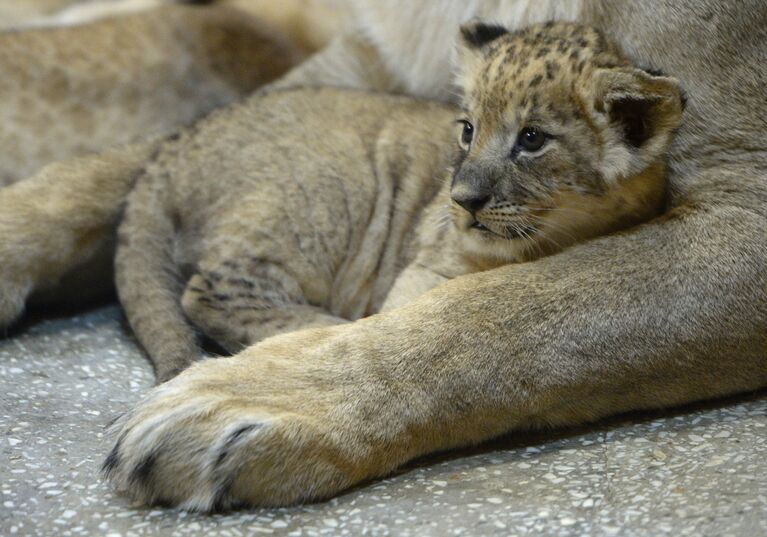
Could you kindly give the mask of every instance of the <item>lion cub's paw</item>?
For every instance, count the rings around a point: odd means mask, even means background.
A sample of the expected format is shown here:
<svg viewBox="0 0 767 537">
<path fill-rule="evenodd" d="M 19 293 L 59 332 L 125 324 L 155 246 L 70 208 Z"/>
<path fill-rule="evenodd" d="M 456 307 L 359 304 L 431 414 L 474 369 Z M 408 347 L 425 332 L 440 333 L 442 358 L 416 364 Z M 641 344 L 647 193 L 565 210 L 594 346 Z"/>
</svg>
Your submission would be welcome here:
<svg viewBox="0 0 767 537">
<path fill-rule="evenodd" d="M 222 374 L 222 364 L 232 358 L 199 363 L 167 383 L 156 388 L 130 413 L 120 419 L 113 428 L 120 430 L 115 445 L 103 464 L 103 471 L 118 491 L 143 504 L 177 505 L 190 510 L 217 511 L 241 505 L 284 505 L 335 494 L 352 483 L 338 462 L 343 459 L 332 444 L 330 432 L 324 429 L 323 421 L 286 409 L 283 404 L 269 405 L 269 397 L 258 397 L 263 388 L 236 375 L 236 369 L 231 369 L 231 374 Z M 296 392 L 295 397 L 307 396 Z"/>
</svg>

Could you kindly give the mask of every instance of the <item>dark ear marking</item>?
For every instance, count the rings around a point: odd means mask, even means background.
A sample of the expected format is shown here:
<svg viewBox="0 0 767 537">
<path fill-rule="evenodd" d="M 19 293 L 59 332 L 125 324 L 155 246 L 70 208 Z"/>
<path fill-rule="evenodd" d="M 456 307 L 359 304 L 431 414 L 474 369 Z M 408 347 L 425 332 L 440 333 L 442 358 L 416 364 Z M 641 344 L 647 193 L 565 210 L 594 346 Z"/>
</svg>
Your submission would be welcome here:
<svg viewBox="0 0 767 537">
<path fill-rule="evenodd" d="M 642 146 L 645 142 L 653 136 L 653 122 L 649 120 L 656 102 L 652 99 L 646 99 L 631 97 L 627 96 L 612 102 L 610 113 L 611 118 L 621 124 L 623 128 L 624 137 L 627 143 L 633 147 L 638 148 Z"/>
<path fill-rule="evenodd" d="M 636 149 L 643 148 L 648 142 L 657 139 L 665 144 L 668 140 L 668 135 L 679 126 L 682 115 L 682 101 L 679 83 L 676 79 L 669 77 L 654 77 L 640 68 L 621 68 L 599 69 L 594 76 L 596 87 L 594 110 L 599 113 L 606 113 L 612 125 L 619 129 L 626 144 Z M 653 151 L 659 149 L 656 143 Z M 657 138 L 660 134 L 665 137 Z"/>
<path fill-rule="evenodd" d="M 473 22 L 462 25 L 460 29 L 463 40 L 470 46 L 476 48 L 480 48 L 504 35 L 509 34 L 508 29 L 502 26 L 494 24 L 489 24 L 481 22 Z"/>
</svg>

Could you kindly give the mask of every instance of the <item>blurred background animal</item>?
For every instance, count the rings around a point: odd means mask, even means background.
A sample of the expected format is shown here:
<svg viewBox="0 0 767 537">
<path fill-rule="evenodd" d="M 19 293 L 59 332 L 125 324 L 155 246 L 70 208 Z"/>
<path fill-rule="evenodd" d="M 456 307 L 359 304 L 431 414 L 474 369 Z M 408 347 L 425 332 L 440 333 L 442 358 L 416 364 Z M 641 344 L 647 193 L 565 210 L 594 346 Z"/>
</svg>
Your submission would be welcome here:
<svg viewBox="0 0 767 537">
<path fill-rule="evenodd" d="M 205 7 L 154 1 L 118 0 L 110 2 L 67 3 L 72 7 L 45 19 L 33 18 L 17 22 L 23 29 L 0 33 L 0 67 L 5 74 L 0 84 L 0 186 L 31 175 L 47 163 L 98 152 L 114 146 L 150 137 L 165 135 L 279 77 L 322 44 L 327 37 L 320 28 L 321 21 L 333 21 L 332 14 L 312 12 L 305 2 L 281 2 L 278 10 L 273 3 L 239 2 L 249 8 L 245 11 L 232 0 Z M 42 12 L 54 6 L 52 2 L 39 2 L 38 10 Z M 308 27 L 304 17 L 315 17 L 319 25 Z M 23 5 L 27 2 L 9 2 L 8 6 Z"/>
<path fill-rule="evenodd" d="M 287 0 L 279 3 L 229 0 L 209 5 L 191 5 L 181 2 L 147 0 L 75 1 L 31 0 L 2 3 L 0 20 L 7 31 L 0 32 L 0 68 L 6 75 L 0 81 L 0 186 L 14 185 L 0 190 L 0 268 L 0 326 L 6 326 L 20 315 L 30 293 L 38 291 L 32 300 L 83 301 L 91 295 L 104 296 L 111 287 L 111 230 L 133 178 L 131 174 L 112 175 L 102 173 L 100 153 L 117 146 L 162 138 L 208 114 L 212 110 L 238 100 L 285 73 L 330 38 L 343 19 L 330 6 L 317 0 Z M 77 173 L 78 183 L 71 170 L 86 167 L 93 173 Z M 127 149 L 122 156 L 144 153 Z"/>
</svg>

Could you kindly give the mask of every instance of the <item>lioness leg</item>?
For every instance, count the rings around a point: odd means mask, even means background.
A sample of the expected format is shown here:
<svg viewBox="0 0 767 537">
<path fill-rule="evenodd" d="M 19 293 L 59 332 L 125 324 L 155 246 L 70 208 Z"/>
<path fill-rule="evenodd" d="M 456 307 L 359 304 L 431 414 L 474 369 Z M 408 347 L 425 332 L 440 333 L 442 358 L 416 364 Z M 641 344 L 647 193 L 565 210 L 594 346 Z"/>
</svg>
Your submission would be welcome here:
<svg viewBox="0 0 767 537">
<path fill-rule="evenodd" d="M 294 331 L 303 328 L 333 325 L 346 321 L 322 308 L 307 304 L 299 284 L 279 266 L 260 260 L 243 258 L 222 263 L 211 270 L 198 273 L 191 278 L 182 297 L 182 306 L 187 316 L 208 336 L 214 339 L 231 352 L 238 352 L 244 347 L 276 334 Z"/>
<path fill-rule="evenodd" d="M 106 466 L 116 484 L 143 502 L 165 501 L 205 510 L 234 503 L 280 505 L 329 496 L 355 483 L 387 473 L 408 460 L 429 452 L 470 444 L 519 428 L 580 423 L 623 411 L 667 406 L 756 388 L 766 385 L 767 261 L 762 254 L 767 250 L 767 216 L 757 200 L 729 192 L 730 203 L 681 206 L 662 219 L 629 233 L 601 238 L 548 258 L 451 280 L 405 307 L 346 325 L 281 335 L 249 348 L 235 357 L 196 365 L 159 390 L 155 391 L 121 423 L 121 437 Z M 753 180 L 752 191 L 767 195 Z"/>
</svg>

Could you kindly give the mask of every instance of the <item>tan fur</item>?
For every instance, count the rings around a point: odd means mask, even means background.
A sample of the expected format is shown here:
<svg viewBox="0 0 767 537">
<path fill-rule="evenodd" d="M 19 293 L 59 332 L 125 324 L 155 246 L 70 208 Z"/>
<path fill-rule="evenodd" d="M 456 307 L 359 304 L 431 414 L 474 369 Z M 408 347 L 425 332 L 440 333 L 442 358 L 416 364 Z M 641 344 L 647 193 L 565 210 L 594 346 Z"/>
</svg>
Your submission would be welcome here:
<svg viewBox="0 0 767 537">
<path fill-rule="evenodd" d="M 45 290 L 55 286 L 64 275 L 98 257 L 98 252 L 109 248 L 114 227 L 131 184 L 141 166 L 152 154 L 154 143 L 146 142 L 108 151 L 99 155 L 49 165 L 34 177 L 0 189 L 0 240 L 0 317 L 0 321 L 15 318 L 23 308 L 32 289 Z M 86 285 L 72 293 L 82 299 L 92 290 L 105 288 L 99 281 L 99 275 L 93 274 Z"/>
<path fill-rule="evenodd" d="M 537 25 L 511 35 L 502 35 L 481 46 L 464 41 L 461 48 L 462 121 L 468 121 L 475 132 L 473 141 L 465 146 L 450 187 L 453 201 L 487 194 L 487 200 L 474 214 L 454 203 L 451 207 L 445 191 L 440 199 L 442 210 L 431 208 L 422 231 L 423 249 L 395 286 L 383 310 L 399 307 L 448 278 L 496 267 L 509 262 L 529 261 L 556 252 L 576 242 L 615 231 L 646 221 L 660 212 L 665 196 L 666 155 L 675 129 L 680 125 L 682 104 L 677 82 L 667 77 L 654 77 L 632 67 L 616 46 L 594 30 L 571 24 Z M 633 147 L 626 139 L 626 124 L 617 112 L 626 106 L 628 95 L 632 106 L 645 101 L 640 117 L 630 119 L 648 132 L 640 147 Z M 524 128 L 533 126 L 548 137 L 541 149 L 530 153 L 517 144 Z M 494 29 L 481 24 L 464 26 L 464 35 Z"/>
<path fill-rule="evenodd" d="M 47 163 L 97 152 L 118 145 L 157 135 L 167 134 L 217 107 L 232 101 L 280 75 L 297 61 L 299 54 L 281 34 L 236 10 L 224 8 L 169 6 L 75 27 L 49 28 L 0 33 L 0 70 L 14 76 L 4 76 L 0 82 L 0 185 L 10 183 L 33 174 Z"/>
<path fill-rule="evenodd" d="M 281 0 L 277 2 L 270 0 L 212 0 L 215 5 L 235 8 L 240 12 L 256 18 L 287 36 L 292 44 L 307 54 L 324 46 L 350 23 L 349 11 L 341 0 Z M 66 26 L 78 26 L 107 18 L 121 17 L 130 14 L 149 12 L 157 16 L 155 9 L 164 6 L 194 3 L 193 0 L 13 0 L 0 5 L 0 28 L 46 28 Z"/>
<path fill-rule="evenodd" d="M 204 510 L 231 502 L 274 505 L 331 496 L 349 486 L 389 472 L 414 456 L 482 441 L 520 428 L 581 423 L 624 411 L 668 406 L 767 386 L 767 235 L 767 194 L 765 169 L 767 129 L 764 97 L 767 10 L 761 0 L 731 3 L 709 0 L 654 2 L 583 0 L 568 2 L 513 0 L 462 1 L 355 0 L 361 12 L 370 13 L 363 32 L 345 36 L 286 77 L 284 85 L 304 83 L 413 91 L 444 99 L 451 95 L 449 68 L 452 54 L 451 39 L 411 39 L 438 25 L 450 31 L 477 14 L 518 27 L 554 15 L 595 25 L 616 40 L 635 64 L 662 69 L 679 78 L 691 98 L 670 155 L 668 208 L 663 216 L 646 225 L 574 246 L 559 254 L 451 280 L 400 309 L 344 325 L 277 336 L 230 358 L 199 363 L 153 392 L 119 424 L 118 440 L 105 465 L 128 492 L 145 500 L 158 498 Z M 388 8 L 386 18 L 374 14 Z"/>
<path fill-rule="evenodd" d="M 0 4 L 0 28 L 16 27 L 27 24 L 31 21 L 53 13 L 66 7 L 73 4 L 73 0 L 18 0 L 4 2 Z"/>
<path fill-rule="evenodd" d="M 256 17 L 279 29 L 289 36 L 292 42 L 298 45 L 307 52 L 313 52 L 323 47 L 330 41 L 345 30 L 351 23 L 350 11 L 342 0 L 216 0 L 219 4 L 232 6 Z"/>
<path fill-rule="evenodd" d="M 664 216 L 646 225 L 574 246 L 559 254 L 452 279 L 404 307 L 349 324 L 276 336 L 231 358 L 201 362 L 151 393 L 119 426 L 118 442 L 105 464 L 120 485 L 135 496 L 205 509 L 233 502 L 273 505 L 331 496 L 349 486 L 386 473 L 420 454 L 471 444 L 524 427 L 570 425 L 629 410 L 661 407 L 767 386 L 767 191 L 764 167 L 767 111 L 760 80 L 767 76 L 765 29 L 767 10 L 760 0 L 738 3 L 692 0 L 654 2 L 583 0 L 573 17 L 597 26 L 618 41 L 635 64 L 659 68 L 679 78 L 689 95 L 689 104 L 669 157 L 670 204 Z M 396 47 L 354 36 L 342 40 L 289 77 L 345 85 L 370 83 L 363 73 Z M 407 68 L 414 57 L 431 57 L 439 66 L 452 52 L 426 42 L 412 52 L 389 56 L 385 87 L 425 82 Z M 390 36 L 409 35 L 436 21 L 416 16 L 422 2 L 399 2 L 394 5 L 397 15 L 386 21 Z M 435 95 L 448 91 L 424 69 Z M 439 3 L 445 16 L 461 1 Z M 323 72 L 323 68 L 340 62 L 348 69 Z M 535 12 L 536 2 L 516 2 Z"/>
<path fill-rule="evenodd" d="M 142 12 L 166 5 L 183 4 L 186 0 L 32 0 L 28 2 L 15 2 L 7 8 L 10 12 L 0 25 L 0 27 L 6 27 L 14 29 L 57 27 L 86 24 L 106 18 Z"/>
<path fill-rule="evenodd" d="M 402 305 L 445 279 L 558 250 L 547 243 L 529 253 L 518 244 L 524 237 L 491 238 L 466 226 L 463 208 L 452 215 L 446 169 L 462 153 L 452 184 L 455 192 L 465 165 L 479 157 L 470 149 L 459 151 L 450 123 L 460 116 L 456 109 L 399 97 L 324 89 L 276 91 L 214 115 L 193 131 L 165 145 L 132 192 L 120 232 L 116 266 L 119 295 L 134 329 L 154 360 L 159 380 L 169 379 L 200 354 L 187 318 L 206 334 L 234 350 L 273 335 L 302 328 L 335 324 L 380 310 L 384 295 L 388 304 Z M 531 184 L 537 180 L 535 165 L 542 166 L 548 180 L 562 183 L 544 194 L 553 209 L 577 211 L 575 218 L 544 214 L 534 224 L 538 235 L 553 219 L 565 245 L 641 221 L 657 213 L 664 191 L 665 153 L 682 108 L 676 83 L 634 72 L 616 50 L 601 51 L 602 36 L 576 25 L 556 25 L 507 36 L 479 50 L 472 47 L 464 107 L 477 117 L 507 117 L 491 127 L 485 118 L 479 140 L 507 134 L 507 119 L 519 130 L 520 114 L 536 112 L 504 98 L 498 87 L 525 87 L 527 98 L 545 109 L 568 98 L 591 103 L 579 118 L 563 117 L 556 143 L 542 165 L 530 154 L 497 179 L 497 205 L 509 199 L 499 197 L 509 181 Z M 614 88 L 592 73 L 596 70 L 620 73 L 665 89 L 664 99 L 674 100 L 659 118 L 643 118 L 649 126 L 663 125 L 663 145 L 628 177 L 616 177 L 604 171 L 597 155 L 608 154 L 626 141 L 605 140 L 614 123 L 607 120 L 595 138 L 581 141 L 588 119 L 599 121 L 598 109 Z M 173 478 L 163 474 L 162 461 L 152 460 L 158 469 L 148 483 L 109 467 L 117 484 L 145 501 L 169 501 L 200 509 L 227 506 L 235 492 L 218 483 L 200 485 L 193 498 L 178 496 L 165 487 L 158 495 L 155 483 Z M 569 44 L 590 37 L 590 46 L 580 45 L 586 69 L 569 60 L 570 49 L 560 51 L 562 75 L 550 83 L 529 85 L 539 72 L 522 68 L 552 39 L 564 36 Z M 348 485 L 359 470 L 324 445 L 305 446 L 300 455 L 313 469 L 327 467 L 329 474 L 311 485 L 321 491 L 338 483 Z M 252 432 L 269 435 L 269 425 L 247 417 L 224 433 L 244 442 Z M 160 433 L 139 427 L 124 438 L 118 451 L 128 456 Z M 280 503 L 305 497 L 302 491 L 289 489 L 268 497 L 248 498 L 259 503 Z M 194 419 L 185 412 L 196 403 L 171 403 L 179 419 Z M 577 170 L 564 147 L 580 141 Z M 220 454 L 205 463 L 214 474 L 224 471 Z M 287 404 L 272 390 L 259 390 L 256 397 L 270 397 L 280 407 Z M 507 149 L 494 160 L 484 156 L 485 166 L 506 165 Z M 476 214 L 479 220 L 494 226 L 482 213 L 492 211 L 492 204 Z M 143 463 L 127 458 L 119 462 L 121 469 Z M 498 69 L 499 63 L 524 42 L 524 47 Z M 530 198 L 519 198 L 520 210 L 529 210 Z M 401 266 L 413 261 L 391 288 Z M 218 449 L 233 449 L 233 443 L 224 439 Z M 173 386 L 160 391 L 175 400 Z M 648 141 L 633 156 L 641 160 Z M 633 96 L 657 99 L 659 95 L 638 93 Z M 261 474 L 262 483 L 279 477 Z M 542 57 L 538 70 L 554 56 Z M 220 411 L 237 412 L 226 404 Z M 207 391 L 200 388 L 200 405 Z"/>
<path fill-rule="evenodd" d="M 160 381 L 175 375 L 200 353 L 185 318 L 233 352 L 271 335 L 309 326 L 333 324 L 377 311 L 401 267 L 412 259 L 410 247 L 422 208 L 436 195 L 455 149 L 452 125 L 456 113 L 452 108 L 406 98 L 329 90 L 292 90 L 254 97 L 241 104 L 216 114 L 176 140 L 165 143 L 132 192 L 119 234 L 116 268 L 118 291 L 129 321 L 152 358 Z"/>
</svg>

